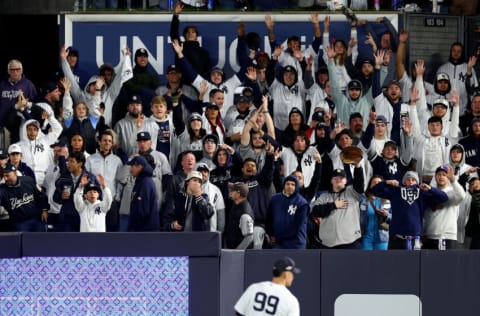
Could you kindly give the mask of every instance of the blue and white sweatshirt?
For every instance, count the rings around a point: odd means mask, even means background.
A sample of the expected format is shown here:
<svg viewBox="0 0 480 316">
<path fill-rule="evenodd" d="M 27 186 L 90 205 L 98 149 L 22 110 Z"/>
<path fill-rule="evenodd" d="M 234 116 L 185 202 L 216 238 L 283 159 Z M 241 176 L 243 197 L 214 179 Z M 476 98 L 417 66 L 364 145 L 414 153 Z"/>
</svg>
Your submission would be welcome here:
<svg viewBox="0 0 480 316">
<path fill-rule="evenodd" d="M 423 227 L 423 219 L 426 207 L 431 206 L 439 205 L 446 202 L 449 199 L 446 193 L 438 189 L 433 187 L 428 191 L 420 189 L 419 185 L 414 185 L 409 187 L 399 186 L 388 186 L 384 180 L 372 188 L 372 193 L 376 196 L 390 200 L 392 207 L 392 219 L 390 225 L 390 235 L 419 236 L 422 234 Z"/>
</svg>

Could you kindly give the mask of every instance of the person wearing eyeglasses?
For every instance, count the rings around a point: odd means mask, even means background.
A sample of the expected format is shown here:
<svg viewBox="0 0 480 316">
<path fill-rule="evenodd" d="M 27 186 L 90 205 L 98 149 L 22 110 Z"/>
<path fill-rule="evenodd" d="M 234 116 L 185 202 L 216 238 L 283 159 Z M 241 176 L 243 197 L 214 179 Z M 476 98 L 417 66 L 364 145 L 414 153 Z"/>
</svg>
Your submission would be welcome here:
<svg viewBox="0 0 480 316">
<path fill-rule="evenodd" d="M 34 101 L 37 97 L 37 90 L 33 82 L 26 78 L 23 71 L 23 65 L 18 59 L 11 59 L 7 65 L 7 76 L 4 80 L 0 82 L 0 142 L 2 147 L 8 147 L 8 144 L 18 142 L 19 138 L 19 133 L 18 128 L 20 125 L 20 117 L 18 117 L 15 109 L 15 105 L 19 100 L 20 96 L 30 101 Z M 10 138 L 11 139 L 5 140 L 4 127 L 11 133 Z"/>
</svg>

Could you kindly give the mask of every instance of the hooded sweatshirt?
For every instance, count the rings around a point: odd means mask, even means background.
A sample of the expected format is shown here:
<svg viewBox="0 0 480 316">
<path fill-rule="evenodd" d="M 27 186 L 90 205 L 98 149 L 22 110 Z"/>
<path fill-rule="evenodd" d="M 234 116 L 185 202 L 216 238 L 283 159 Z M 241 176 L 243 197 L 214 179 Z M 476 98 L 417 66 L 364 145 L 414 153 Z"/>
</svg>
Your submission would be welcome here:
<svg viewBox="0 0 480 316">
<path fill-rule="evenodd" d="M 466 193 L 458 181 L 455 181 L 449 184 L 446 188 L 441 189 L 448 197 L 448 201 L 436 207 L 429 208 L 426 210 L 423 222 L 424 228 L 424 236 L 430 239 L 442 239 L 457 240 L 457 220 L 460 210 L 460 203 L 464 200 Z"/>
<path fill-rule="evenodd" d="M 160 226 L 159 217 L 159 209 L 157 201 L 157 194 L 155 185 L 152 178 L 153 172 L 152 168 L 148 163 L 143 166 L 143 169 L 140 174 L 136 177 L 134 186 L 132 191 L 130 207 L 130 217 L 128 229 L 130 231 L 158 231 Z"/>
<path fill-rule="evenodd" d="M 35 173 L 36 180 L 38 185 L 42 187 L 45 176 L 45 173 L 49 165 L 53 163 L 53 152 L 50 147 L 57 139 L 63 130 L 61 124 L 56 119 L 52 113 L 48 119 L 50 125 L 52 129 L 48 134 L 43 134 L 40 130 L 35 139 L 31 140 L 27 138 L 27 126 L 31 124 L 37 124 L 37 120 L 27 120 L 22 127 L 23 132 L 21 133 L 22 137 L 21 141 L 18 143 L 22 150 L 22 161 L 26 163 Z"/>
<path fill-rule="evenodd" d="M 74 103 L 83 102 L 86 104 L 90 114 L 94 115 L 96 117 L 100 116 L 99 108 L 102 101 L 102 91 L 97 91 L 92 95 L 89 91 L 89 86 L 96 83 L 98 76 L 94 75 L 89 78 L 87 83 L 82 90 L 80 85 L 76 82 L 75 77 L 66 59 L 62 59 L 61 64 L 62 70 L 65 76 L 70 80 L 71 84 L 70 93 L 74 102 Z M 64 116 L 64 120 L 65 119 L 69 118 Z M 72 113 L 69 109 L 68 113 Z"/>
<path fill-rule="evenodd" d="M 467 76 L 467 64 L 465 61 L 465 57 L 463 56 L 458 60 L 454 60 L 450 53 L 449 61 L 440 66 L 437 70 L 437 74 L 443 72 L 449 75 L 451 85 L 452 89 L 458 92 L 460 96 L 460 112 L 463 113 L 468 102 L 469 97 L 468 94 L 467 87 L 478 87 L 478 81 L 476 76 L 475 71 L 472 71 L 472 76 L 470 77 Z M 459 43 L 453 43 L 452 45 L 460 45 L 463 50 L 463 54 L 465 50 L 464 46 Z"/>
<path fill-rule="evenodd" d="M 273 118 L 275 127 L 283 132 L 289 123 L 289 114 L 294 107 L 298 108 L 305 115 L 305 102 L 304 102 L 306 90 L 303 81 L 298 81 L 298 75 L 293 66 L 287 66 L 284 67 L 284 71 L 290 67 L 289 71 L 293 71 L 295 75 L 295 80 L 292 85 L 288 86 L 283 82 L 283 71 L 280 79 L 274 79 L 270 86 L 270 91 L 274 101 L 273 110 Z M 270 65 L 268 71 L 270 71 Z"/>
<path fill-rule="evenodd" d="M 268 213 L 272 220 L 268 223 L 272 226 L 268 230 L 271 235 L 275 236 L 275 248 L 288 249 L 306 249 L 306 237 L 307 221 L 310 208 L 308 203 L 303 196 L 300 195 L 299 190 L 299 184 L 297 178 L 293 176 L 287 176 L 282 183 L 284 188 L 287 181 L 293 181 L 295 184 L 295 190 L 293 194 L 289 196 L 285 195 L 283 191 L 272 196 L 268 209 Z"/>
<path fill-rule="evenodd" d="M 355 79 L 351 81 L 356 81 L 361 89 L 359 98 L 356 100 L 352 100 L 349 94 L 348 89 L 345 93 L 342 91 L 342 87 L 338 84 L 339 79 L 336 75 L 336 67 L 333 60 L 329 60 L 328 65 L 328 69 L 331 76 L 330 81 L 332 98 L 335 104 L 337 115 L 337 121 L 342 122 L 346 124 L 349 123 L 350 115 L 357 112 L 361 114 L 363 119 L 363 125 L 365 129 L 369 121 L 369 117 L 371 109 L 371 103 L 368 97 L 363 95 L 362 86 L 361 82 Z"/>
</svg>

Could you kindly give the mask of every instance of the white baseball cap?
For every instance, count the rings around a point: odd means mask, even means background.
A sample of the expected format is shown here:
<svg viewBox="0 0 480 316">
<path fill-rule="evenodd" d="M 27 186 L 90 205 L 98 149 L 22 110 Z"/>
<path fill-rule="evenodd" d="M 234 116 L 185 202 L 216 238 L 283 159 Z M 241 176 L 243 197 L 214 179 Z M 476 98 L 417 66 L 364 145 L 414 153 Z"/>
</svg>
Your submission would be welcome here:
<svg viewBox="0 0 480 316">
<path fill-rule="evenodd" d="M 8 149 L 8 154 L 15 153 L 22 153 L 22 151 L 21 147 L 17 144 L 11 144 Z"/>
</svg>

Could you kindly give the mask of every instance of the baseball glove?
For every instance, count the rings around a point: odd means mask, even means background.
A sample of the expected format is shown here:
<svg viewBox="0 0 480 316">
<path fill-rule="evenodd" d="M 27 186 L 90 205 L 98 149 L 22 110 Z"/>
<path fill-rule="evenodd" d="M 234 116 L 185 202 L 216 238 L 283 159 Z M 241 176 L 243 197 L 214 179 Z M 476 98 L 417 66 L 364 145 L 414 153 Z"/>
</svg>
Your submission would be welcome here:
<svg viewBox="0 0 480 316">
<path fill-rule="evenodd" d="M 355 146 L 350 146 L 343 149 L 340 154 L 340 159 L 341 159 L 343 163 L 348 164 L 355 164 L 355 165 L 359 163 L 363 157 L 363 151 L 359 148 Z"/>
</svg>

